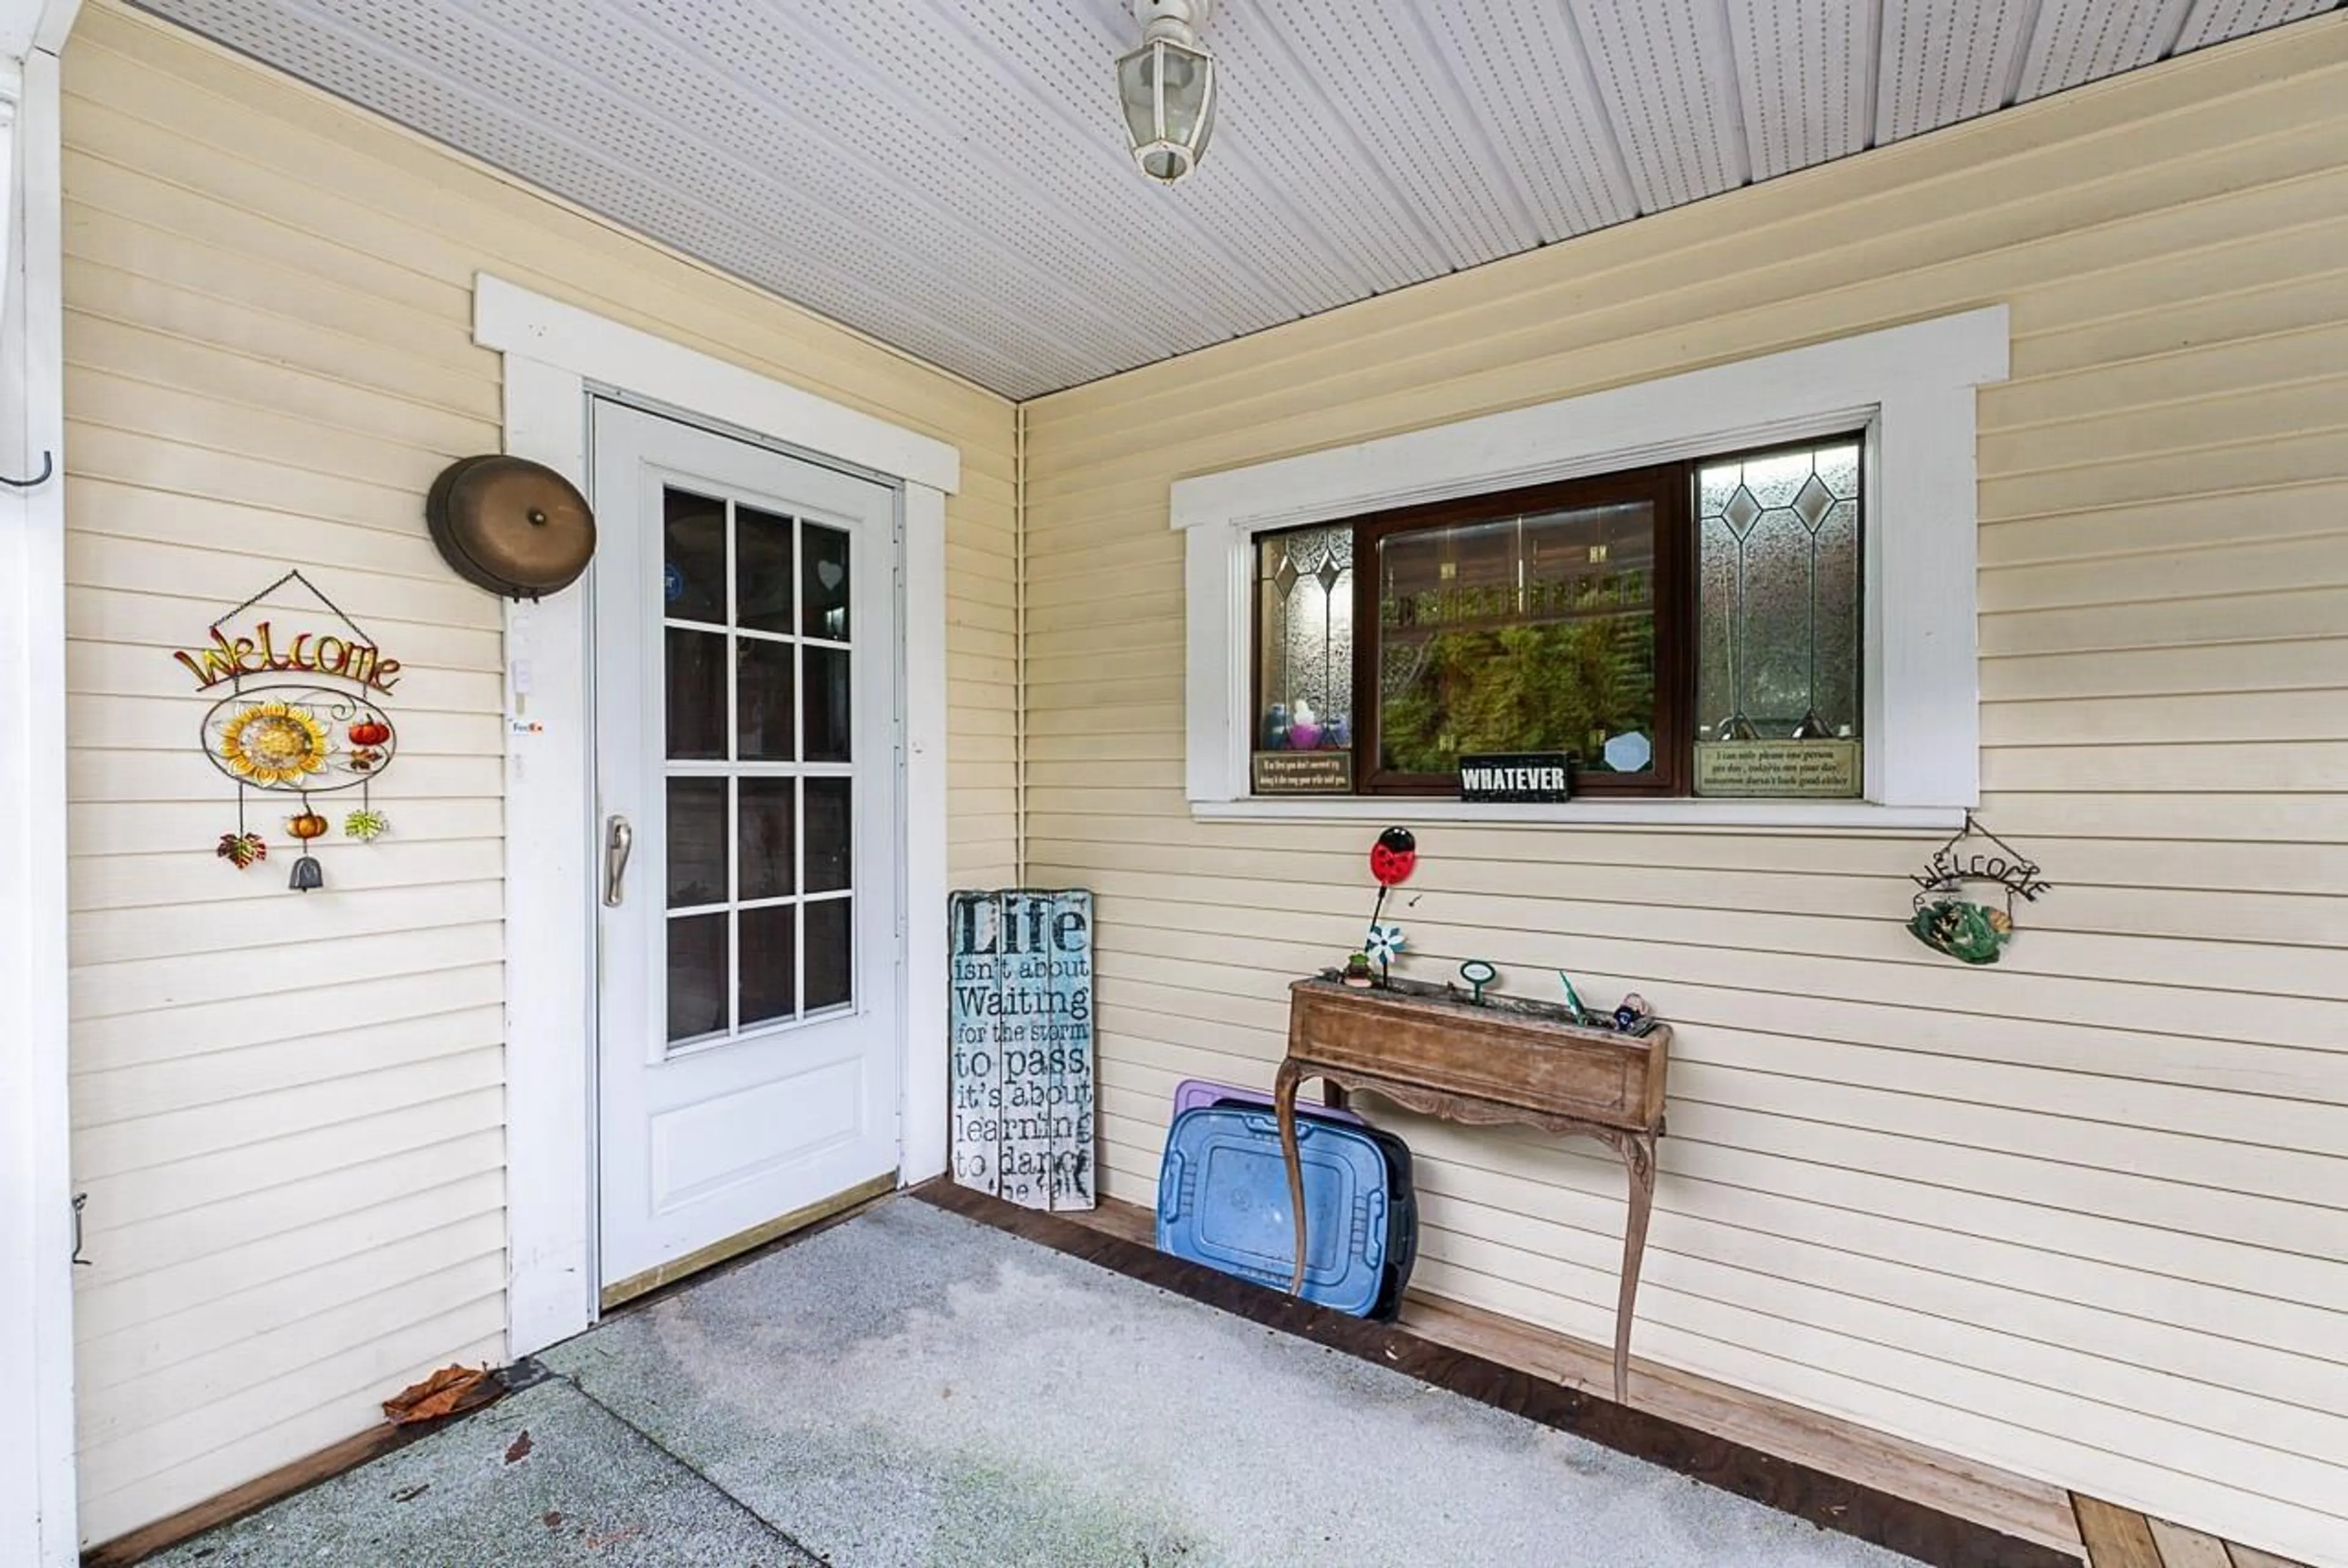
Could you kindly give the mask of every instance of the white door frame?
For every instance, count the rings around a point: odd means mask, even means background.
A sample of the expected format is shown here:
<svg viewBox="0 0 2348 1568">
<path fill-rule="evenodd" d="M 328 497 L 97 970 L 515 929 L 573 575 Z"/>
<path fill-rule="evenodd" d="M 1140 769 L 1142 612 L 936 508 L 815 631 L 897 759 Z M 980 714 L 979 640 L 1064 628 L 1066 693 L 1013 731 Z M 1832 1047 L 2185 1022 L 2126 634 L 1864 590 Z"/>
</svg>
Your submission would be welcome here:
<svg viewBox="0 0 2348 1568">
<path fill-rule="evenodd" d="M 68 1057 L 64 514 L 62 378 L 61 177 L 58 57 L 78 0 L 0 0 L 0 280 L 5 280 L 5 324 L 0 324 L 0 471 L 16 478 L 38 472 L 45 453 L 53 465 L 49 481 L 27 489 L 0 489 L 0 1386 L 11 1391 L 0 1403 L 0 1561 L 39 1568 L 67 1568 L 77 1561 Z"/>
<path fill-rule="evenodd" d="M 901 1183 L 942 1173 L 947 1163 L 944 497 L 960 487 L 956 447 L 483 272 L 476 278 L 474 342 L 503 354 L 505 451 L 546 464 L 587 490 L 589 396 L 606 387 L 867 471 L 901 487 L 903 518 L 903 906 L 907 926 L 902 999 Z M 509 605 L 506 618 L 505 963 L 510 1357 L 527 1355 L 591 1327 L 597 1312 L 592 1141 L 595 991 L 592 638 L 585 592 L 576 587 L 535 603 Z"/>
</svg>

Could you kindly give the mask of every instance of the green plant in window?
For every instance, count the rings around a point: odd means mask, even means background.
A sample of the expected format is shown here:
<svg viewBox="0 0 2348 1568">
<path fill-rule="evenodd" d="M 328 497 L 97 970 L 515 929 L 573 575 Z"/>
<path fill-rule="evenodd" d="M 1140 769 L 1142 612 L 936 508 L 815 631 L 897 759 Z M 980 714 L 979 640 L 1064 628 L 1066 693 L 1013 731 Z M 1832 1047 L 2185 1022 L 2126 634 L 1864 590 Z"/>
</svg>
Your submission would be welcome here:
<svg viewBox="0 0 2348 1568">
<path fill-rule="evenodd" d="M 1437 774 L 1451 772 L 1460 753 L 1554 750 L 1578 753 L 1586 767 L 1603 766 L 1595 751 L 1606 736 L 1653 726 L 1654 689 L 1652 616 L 1643 611 L 1540 625 L 1429 633 L 1415 671 L 1390 670 L 1382 693 L 1381 733 L 1385 767 L 1407 773 Z"/>
</svg>

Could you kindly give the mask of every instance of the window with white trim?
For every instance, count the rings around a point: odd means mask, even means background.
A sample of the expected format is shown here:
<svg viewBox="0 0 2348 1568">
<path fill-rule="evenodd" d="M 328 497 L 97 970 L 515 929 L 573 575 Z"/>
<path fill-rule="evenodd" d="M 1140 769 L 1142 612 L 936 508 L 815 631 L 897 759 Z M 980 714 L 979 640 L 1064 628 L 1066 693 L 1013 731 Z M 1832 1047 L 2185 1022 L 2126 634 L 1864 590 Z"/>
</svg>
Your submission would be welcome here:
<svg viewBox="0 0 2348 1568">
<path fill-rule="evenodd" d="M 1175 482 L 1170 522 L 1186 535 L 1188 676 L 1187 795 L 1200 816 L 1377 815 L 1379 795 L 1418 794 L 1420 817 L 1481 815 L 1457 795 L 1457 757 L 1482 751 L 1563 753 L 1572 757 L 1572 800 L 1492 811 L 1503 819 L 1913 826 L 1959 820 L 1979 792 L 1974 436 L 1976 389 L 2006 375 L 2008 315 L 1999 305 Z M 1292 776 L 1275 782 L 1334 792 L 1319 798 L 1258 791 L 1263 756 Z"/>
<path fill-rule="evenodd" d="M 1525 753 L 1565 756 L 1574 794 L 1635 797 L 1858 798 L 1862 788 L 1862 431 L 1765 450 L 1724 454 L 1255 534 L 1251 787 L 1255 794 L 1449 794 L 1479 772 L 1475 758 Z"/>
</svg>

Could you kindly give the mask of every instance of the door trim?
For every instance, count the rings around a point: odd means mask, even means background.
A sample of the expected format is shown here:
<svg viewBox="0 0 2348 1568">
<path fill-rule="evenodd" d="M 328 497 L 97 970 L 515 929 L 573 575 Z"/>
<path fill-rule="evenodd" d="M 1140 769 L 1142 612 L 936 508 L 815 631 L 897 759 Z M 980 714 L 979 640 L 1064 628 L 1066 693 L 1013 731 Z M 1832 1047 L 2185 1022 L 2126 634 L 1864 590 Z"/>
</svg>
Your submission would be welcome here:
<svg viewBox="0 0 2348 1568">
<path fill-rule="evenodd" d="M 6 0 L 0 7 L 0 473 L 31 476 L 52 453 L 51 479 L 0 494 L 0 1371 L 11 1391 L 0 1420 L 0 1560 L 36 1568 L 68 1568 L 77 1558 L 76 1358 L 69 1054 L 66 644 L 65 436 L 62 367 L 61 133 L 59 58 L 77 0 Z"/>
<path fill-rule="evenodd" d="M 900 569 L 903 758 L 901 775 L 901 1182 L 909 1184 L 944 1172 L 947 1163 L 946 842 L 945 496 L 959 488 L 960 452 L 951 445 L 485 273 L 476 277 L 474 342 L 503 354 L 504 451 L 548 465 L 586 490 L 591 384 L 775 442 L 813 459 L 866 470 L 901 486 L 903 542 Z M 594 901 L 592 628 L 583 585 L 538 601 L 508 603 L 505 615 L 508 1354 L 516 1359 L 590 1327 L 600 1308 L 594 1257 Z"/>
</svg>

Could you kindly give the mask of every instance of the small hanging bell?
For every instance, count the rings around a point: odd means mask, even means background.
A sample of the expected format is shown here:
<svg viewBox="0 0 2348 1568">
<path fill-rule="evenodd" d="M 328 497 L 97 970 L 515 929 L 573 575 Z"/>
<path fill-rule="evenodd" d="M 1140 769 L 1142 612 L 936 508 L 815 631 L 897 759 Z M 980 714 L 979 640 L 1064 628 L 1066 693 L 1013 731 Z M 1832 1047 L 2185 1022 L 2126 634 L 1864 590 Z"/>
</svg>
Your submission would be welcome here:
<svg viewBox="0 0 2348 1568">
<path fill-rule="evenodd" d="M 305 854 L 294 863 L 289 883 L 289 889 L 304 892 L 320 888 L 324 886 L 322 869 L 316 858 Z"/>
</svg>

